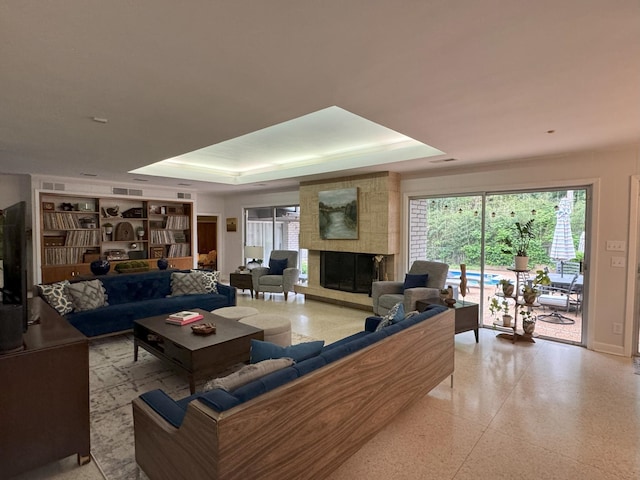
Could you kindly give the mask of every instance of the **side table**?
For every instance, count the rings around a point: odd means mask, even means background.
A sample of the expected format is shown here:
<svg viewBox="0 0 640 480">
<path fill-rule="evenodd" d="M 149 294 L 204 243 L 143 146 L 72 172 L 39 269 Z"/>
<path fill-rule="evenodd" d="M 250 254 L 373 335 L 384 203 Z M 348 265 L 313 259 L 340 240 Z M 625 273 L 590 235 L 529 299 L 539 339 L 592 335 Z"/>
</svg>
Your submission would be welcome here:
<svg viewBox="0 0 640 480">
<path fill-rule="evenodd" d="M 252 275 L 249 273 L 230 273 L 230 285 L 237 288 L 242 290 L 249 289 L 252 299 L 254 296 L 253 290 Z"/>
<path fill-rule="evenodd" d="M 463 302 L 459 300 L 451 307 L 455 310 L 455 334 L 461 333 L 467 331 L 473 330 L 475 335 L 476 343 L 479 343 L 479 305 L 468 301 Z M 446 304 L 438 298 L 428 298 L 416 301 L 416 309 L 421 312 L 425 310 L 430 305 L 437 305 L 446 306 Z"/>
</svg>

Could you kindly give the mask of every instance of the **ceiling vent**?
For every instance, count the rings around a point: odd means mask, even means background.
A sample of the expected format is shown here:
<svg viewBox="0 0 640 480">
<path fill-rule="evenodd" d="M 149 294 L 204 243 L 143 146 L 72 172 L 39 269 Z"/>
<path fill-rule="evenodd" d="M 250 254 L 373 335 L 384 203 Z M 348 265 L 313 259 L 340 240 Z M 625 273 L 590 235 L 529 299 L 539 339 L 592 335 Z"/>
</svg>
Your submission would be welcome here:
<svg viewBox="0 0 640 480">
<path fill-rule="evenodd" d="M 46 182 L 42 182 L 42 188 L 46 190 L 50 190 L 63 191 L 65 190 L 65 184 L 61 183 Z"/>
<path fill-rule="evenodd" d="M 143 195 L 143 191 L 139 189 L 130 189 L 115 187 L 112 188 L 112 193 L 115 194 L 120 195 L 141 196 Z"/>
<path fill-rule="evenodd" d="M 177 198 L 180 199 L 191 199 L 191 193 L 187 193 L 179 192 L 177 194 Z"/>
</svg>

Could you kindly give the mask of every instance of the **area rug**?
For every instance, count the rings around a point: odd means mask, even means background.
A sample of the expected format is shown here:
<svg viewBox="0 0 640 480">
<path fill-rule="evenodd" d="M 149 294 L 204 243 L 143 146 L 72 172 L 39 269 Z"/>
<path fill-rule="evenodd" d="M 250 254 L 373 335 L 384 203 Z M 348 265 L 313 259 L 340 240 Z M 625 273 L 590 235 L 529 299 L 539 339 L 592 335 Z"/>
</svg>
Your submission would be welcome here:
<svg viewBox="0 0 640 480">
<path fill-rule="evenodd" d="M 135 459 L 132 408 L 131 401 L 141 394 L 154 389 L 162 389 L 175 400 L 190 395 L 186 378 L 178 375 L 169 367 L 160 360 L 142 349 L 139 350 L 138 362 L 133 362 L 133 336 L 129 334 L 91 341 L 89 350 L 90 382 L 91 451 L 94 461 L 107 480 L 134 479 L 147 479 L 146 475 L 138 469 Z M 315 340 L 313 338 L 292 332 L 292 344 Z"/>
</svg>

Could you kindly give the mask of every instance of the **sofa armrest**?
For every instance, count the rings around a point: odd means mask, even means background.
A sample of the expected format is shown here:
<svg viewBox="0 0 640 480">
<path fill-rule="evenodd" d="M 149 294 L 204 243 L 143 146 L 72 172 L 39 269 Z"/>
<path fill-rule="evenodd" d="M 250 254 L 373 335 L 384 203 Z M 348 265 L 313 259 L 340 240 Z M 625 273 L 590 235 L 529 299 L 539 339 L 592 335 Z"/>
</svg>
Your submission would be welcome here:
<svg viewBox="0 0 640 480">
<path fill-rule="evenodd" d="M 404 292 L 404 304 L 405 312 L 413 311 L 416 310 L 416 301 L 431 298 L 439 298 L 439 288 L 421 287 L 415 287 L 417 288 L 406 289 Z"/>
<path fill-rule="evenodd" d="M 225 284 L 217 283 L 216 287 L 219 293 L 227 298 L 228 306 L 234 306 L 237 304 L 236 295 L 236 288 Z"/>
</svg>

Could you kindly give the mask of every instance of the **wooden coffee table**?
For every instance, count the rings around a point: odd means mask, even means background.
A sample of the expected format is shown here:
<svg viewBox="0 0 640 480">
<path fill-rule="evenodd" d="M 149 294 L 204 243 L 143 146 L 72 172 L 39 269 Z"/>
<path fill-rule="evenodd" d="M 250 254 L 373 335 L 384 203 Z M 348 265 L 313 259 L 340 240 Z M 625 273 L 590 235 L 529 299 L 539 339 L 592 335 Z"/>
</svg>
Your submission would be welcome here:
<svg viewBox="0 0 640 480">
<path fill-rule="evenodd" d="M 232 320 L 228 320 L 200 309 L 193 309 L 204 315 L 203 319 L 184 326 L 165 323 L 166 315 L 150 317 L 134 321 L 134 361 L 137 361 L 139 346 L 168 363 L 188 378 L 191 393 L 195 393 L 195 384 L 196 380 L 218 373 L 235 364 L 249 361 L 251 339 L 263 340 L 264 336 L 263 330 Z M 204 336 L 192 334 L 191 326 L 200 323 L 216 323 L 217 330 L 215 334 Z"/>
</svg>

